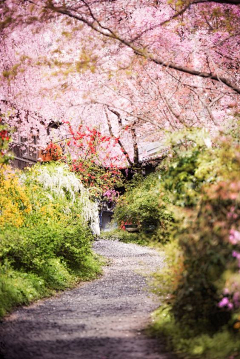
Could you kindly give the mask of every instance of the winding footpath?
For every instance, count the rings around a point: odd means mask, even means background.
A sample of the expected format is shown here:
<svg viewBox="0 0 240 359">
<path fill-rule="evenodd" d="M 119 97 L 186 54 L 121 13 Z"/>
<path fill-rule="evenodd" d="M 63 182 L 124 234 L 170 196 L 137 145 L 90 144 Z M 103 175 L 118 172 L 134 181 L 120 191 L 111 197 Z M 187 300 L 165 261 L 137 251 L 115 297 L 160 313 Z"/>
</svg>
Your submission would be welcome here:
<svg viewBox="0 0 240 359">
<path fill-rule="evenodd" d="M 65 292 L 56 297 L 39 301 L 31 306 L 22 308 L 16 311 L 0 325 L 0 359 L 174 359 L 173 355 L 165 352 L 164 347 L 159 341 L 145 336 L 142 330 L 150 323 L 150 313 L 158 307 L 159 300 L 147 290 L 147 275 L 163 265 L 163 258 L 155 250 L 133 244 L 127 244 L 114 240 L 100 240 L 93 243 L 95 252 L 110 259 L 110 264 L 104 268 L 104 274 L 101 278 L 91 282 L 84 283 L 76 288 Z"/>
</svg>

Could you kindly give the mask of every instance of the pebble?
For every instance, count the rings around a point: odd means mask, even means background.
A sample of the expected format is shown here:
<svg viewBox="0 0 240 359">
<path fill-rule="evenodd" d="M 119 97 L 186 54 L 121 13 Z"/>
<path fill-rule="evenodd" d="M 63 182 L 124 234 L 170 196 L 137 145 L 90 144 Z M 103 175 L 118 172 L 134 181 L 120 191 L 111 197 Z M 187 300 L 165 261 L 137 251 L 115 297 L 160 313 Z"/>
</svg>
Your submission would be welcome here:
<svg viewBox="0 0 240 359">
<path fill-rule="evenodd" d="M 129 243 L 123 243 L 117 240 L 105 240 L 101 239 L 93 243 L 93 251 L 111 260 L 104 268 L 103 276 L 96 280 L 82 284 L 75 289 L 67 291 L 56 297 L 39 301 L 31 306 L 22 308 L 16 311 L 0 324 L 0 359 L 171 359 L 176 358 L 173 354 L 166 352 L 164 345 L 159 339 L 148 338 L 142 331 L 151 321 L 151 314 L 159 305 L 159 299 L 150 292 L 148 285 L 149 274 L 164 266 L 164 256 L 153 249 Z"/>
</svg>

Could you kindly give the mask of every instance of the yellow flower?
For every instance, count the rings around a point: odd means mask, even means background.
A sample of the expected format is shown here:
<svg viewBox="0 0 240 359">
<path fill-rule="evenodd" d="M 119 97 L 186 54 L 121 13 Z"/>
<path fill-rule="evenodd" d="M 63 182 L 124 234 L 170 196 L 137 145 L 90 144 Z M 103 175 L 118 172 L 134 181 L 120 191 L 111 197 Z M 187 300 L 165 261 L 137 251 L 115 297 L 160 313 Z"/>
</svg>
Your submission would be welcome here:
<svg viewBox="0 0 240 359">
<path fill-rule="evenodd" d="M 26 189 L 21 185 L 15 172 L 8 166 L 2 166 L 0 172 L 0 226 L 11 225 L 17 227 L 21 226 L 23 224 L 26 214 L 31 212 L 31 206 L 30 201 L 26 193 Z"/>
</svg>

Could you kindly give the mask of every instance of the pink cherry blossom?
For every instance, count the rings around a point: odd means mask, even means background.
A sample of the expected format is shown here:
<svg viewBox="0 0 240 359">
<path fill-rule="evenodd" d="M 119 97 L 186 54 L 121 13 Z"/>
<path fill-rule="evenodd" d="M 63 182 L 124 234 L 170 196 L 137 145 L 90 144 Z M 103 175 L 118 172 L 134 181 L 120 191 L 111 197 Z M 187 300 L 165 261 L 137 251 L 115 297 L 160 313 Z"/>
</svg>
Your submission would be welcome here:
<svg viewBox="0 0 240 359">
<path fill-rule="evenodd" d="M 229 233 L 230 233 L 229 236 L 229 242 L 234 245 L 238 244 L 239 242 L 240 244 L 240 232 L 236 230 L 232 229 L 231 229 Z"/>
</svg>

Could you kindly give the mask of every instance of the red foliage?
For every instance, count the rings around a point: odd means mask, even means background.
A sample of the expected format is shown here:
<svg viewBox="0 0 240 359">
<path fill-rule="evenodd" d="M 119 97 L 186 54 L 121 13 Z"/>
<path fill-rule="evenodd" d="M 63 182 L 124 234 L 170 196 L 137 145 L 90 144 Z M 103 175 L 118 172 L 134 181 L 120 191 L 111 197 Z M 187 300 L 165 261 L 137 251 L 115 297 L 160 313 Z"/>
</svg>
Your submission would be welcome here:
<svg viewBox="0 0 240 359">
<path fill-rule="evenodd" d="M 96 196 L 101 197 L 107 191 L 115 188 L 115 186 L 122 186 L 122 174 L 119 168 L 113 163 L 119 160 L 118 156 L 112 151 L 118 140 L 109 136 L 104 135 L 95 128 L 90 129 L 88 126 L 84 129 L 81 124 L 75 132 L 73 128 L 69 122 L 64 122 L 69 126 L 69 131 L 72 137 L 66 143 L 68 151 L 70 155 L 70 165 L 73 171 L 77 173 L 83 183 L 93 191 Z"/>
</svg>

